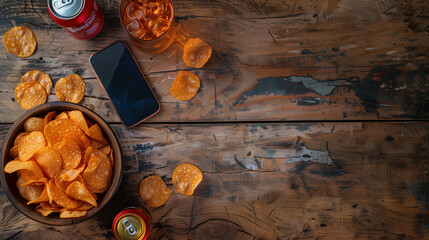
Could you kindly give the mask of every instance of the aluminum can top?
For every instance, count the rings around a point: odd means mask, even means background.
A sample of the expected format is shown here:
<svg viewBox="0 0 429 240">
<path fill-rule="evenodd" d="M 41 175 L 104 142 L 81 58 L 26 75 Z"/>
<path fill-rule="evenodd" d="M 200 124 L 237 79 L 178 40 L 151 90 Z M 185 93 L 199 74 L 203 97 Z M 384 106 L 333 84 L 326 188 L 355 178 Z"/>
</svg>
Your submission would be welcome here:
<svg viewBox="0 0 429 240">
<path fill-rule="evenodd" d="M 57 18 L 67 20 L 67 19 L 71 19 L 78 15 L 82 11 L 85 1 L 86 0 L 48 0 L 48 6 L 50 10 Z"/>
</svg>

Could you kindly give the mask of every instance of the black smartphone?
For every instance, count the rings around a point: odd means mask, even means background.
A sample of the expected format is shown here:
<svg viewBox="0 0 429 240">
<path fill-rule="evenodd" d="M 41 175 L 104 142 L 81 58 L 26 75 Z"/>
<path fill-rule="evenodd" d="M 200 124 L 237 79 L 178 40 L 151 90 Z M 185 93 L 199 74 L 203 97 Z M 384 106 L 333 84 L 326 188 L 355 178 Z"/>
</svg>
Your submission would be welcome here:
<svg viewBox="0 0 429 240">
<path fill-rule="evenodd" d="M 89 59 L 90 65 L 99 81 L 107 93 L 110 99 L 125 125 L 130 127 L 135 125 L 159 112 L 160 108 L 159 102 L 154 93 L 135 60 L 133 56 L 124 42 L 119 41 L 114 43 L 94 54 Z"/>
</svg>

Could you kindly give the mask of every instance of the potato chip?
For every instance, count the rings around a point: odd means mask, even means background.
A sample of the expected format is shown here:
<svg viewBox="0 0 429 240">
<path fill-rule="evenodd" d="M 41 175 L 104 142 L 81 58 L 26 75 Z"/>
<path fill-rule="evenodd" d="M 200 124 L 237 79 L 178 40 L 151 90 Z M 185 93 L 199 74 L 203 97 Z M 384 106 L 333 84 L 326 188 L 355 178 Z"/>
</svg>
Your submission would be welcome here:
<svg viewBox="0 0 429 240">
<path fill-rule="evenodd" d="M 84 152 L 87 148 L 91 146 L 91 142 L 89 138 L 85 135 L 83 131 L 79 130 L 80 131 L 73 131 L 69 133 L 64 136 L 64 139 L 67 139 L 72 140 L 78 144 L 81 150 L 81 152 Z"/>
<path fill-rule="evenodd" d="M 108 186 L 104 187 L 106 188 L 99 189 L 92 187 L 84 182 L 84 184 L 88 190 L 94 193 L 103 193 L 110 187 Z"/>
<path fill-rule="evenodd" d="M 45 176 L 49 178 L 53 178 L 61 171 L 62 163 L 62 156 L 54 147 L 48 146 L 41 149 L 37 152 L 34 155 L 34 159 L 38 164 L 42 170 Z"/>
<path fill-rule="evenodd" d="M 37 199 L 42 193 L 44 189 L 44 186 L 30 185 L 24 186 L 20 185 L 23 183 L 23 179 L 21 177 L 17 179 L 16 186 L 17 186 L 19 193 L 20 191 L 20 195 L 28 201 L 33 201 Z"/>
<path fill-rule="evenodd" d="M 12 54 L 16 55 L 20 57 L 27 57 L 31 56 L 34 52 L 36 48 L 37 43 L 36 38 L 33 32 L 28 28 L 24 26 L 17 26 L 12 28 L 5 33 L 3 37 L 3 41 L 5 45 L 8 52 Z"/>
<path fill-rule="evenodd" d="M 45 138 L 43 135 L 43 133 L 38 131 L 33 131 L 35 132 L 31 132 L 28 136 L 23 137 L 18 146 L 19 148 L 19 156 L 20 160 L 25 161 L 29 160 L 35 153 L 46 145 Z"/>
<path fill-rule="evenodd" d="M 62 169 L 73 169 L 77 167 L 81 161 L 82 155 L 79 145 L 73 141 L 69 139 L 66 139 L 54 145 L 54 147 L 61 155 L 63 161 L 62 162 Z"/>
<path fill-rule="evenodd" d="M 14 146 L 18 146 L 19 144 L 19 143 L 23 137 L 29 134 L 29 132 L 22 132 L 18 134 L 14 141 Z"/>
<path fill-rule="evenodd" d="M 79 175 L 74 179 L 71 181 L 66 181 L 62 178 L 60 174 L 58 174 L 55 178 L 55 183 L 57 186 L 57 187 L 61 189 L 65 192 L 68 186 L 74 182 L 77 181 L 83 184 L 84 184 L 83 178 Z"/>
<path fill-rule="evenodd" d="M 24 123 L 24 130 L 27 132 L 38 131 L 43 133 L 44 129 L 44 119 L 37 117 L 30 117 L 32 118 L 28 118 Z"/>
<path fill-rule="evenodd" d="M 77 126 L 83 131 L 86 132 L 84 131 L 88 130 L 88 126 L 86 122 L 85 118 L 82 113 L 81 111 L 75 110 L 67 113 L 68 117 L 73 121 L 74 121 Z"/>
<path fill-rule="evenodd" d="M 60 206 L 54 202 L 51 203 L 47 202 L 44 202 L 40 203 L 40 206 L 46 210 L 49 210 L 53 212 L 61 212 L 64 208 Z"/>
<path fill-rule="evenodd" d="M 101 152 L 107 156 L 109 156 L 110 152 L 111 152 L 111 148 L 110 145 L 106 145 L 98 150 L 102 151 Z"/>
<path fill-rule="evenodd" d="M 87 213 L 87 211 L 85 210 L 80 211 L 74 210 L 66 210 L 68 211 L 64 211 L 60 213 L 60 218 L 76 218 L 85 216 Z"/>
<path fill-rule="evenodd" d="M 90 139 L 90 143 L 92 147 L 96 149 L 100 149 L 106 145 L 106 144 L 103 143 L 93 139 Z"/>
<path fill-rule="evenodd" d="M 28 170 L 24 169 L 19 170 L 18 172 L 23 180 L 22 186 L 23 185 L 24 186 L 32 184 L 37 185 L 45 185 L 48 183 L 48 179 L 45 177 L 41 175 L 41 173 L 43 174 L 39 166 L 36 164 L 33 169 Z M 40 169 L 40 173 L 39 171 Z"/>
<path fill-rule="evenodd" d="M 102 158 L 103 158 L 104 161 L 108 161 L 113 168 L 114 163 L 103 153 L 99 150 L 98 150 L 93 147 L 90 147 L 85 151 L 84 158 L 87 163 L 91 157 L 92 158 L 94 156 L 98 156 Z"/>
<path fill-rule="evenodd" d="M 59 174 L 64 181 L 72 181 L 79 176 L 79 175 L 84 169 L 86 165 L 85 166 L 85 161 L 80 160 L 82 161 L 80 163 L 76 168 L 72 169 L 65 169 L 61 170 L 60 174 Z"/>
<path fill-rule="evenodd" d="M 203 176 L 200 170 L 195 166 L 194 165 L 185 163 L 180 165 L 174 170 L 172 180 L 173 184 L 175 188 L 179 193 L 184 195 L 191 196 L 193 193 L 195 189 L 201 181 L 203 177 Z"/>
<path fill-rule="evenodd" d="M 47 216 L 53 212 L 54 212 L 54 211 L 46 209 L 45 209 L 40 205 L 39 204 L 36 208 L 36 211 L 40 212 L 42 215 L 46 217 Z"/>
<path fill-rule="evenodd" d="M 71 210 L 77 211 L 88 210 L 94 207 L 94 206 L 86 202 L 85 202 L 79 207 Z"/>
<path fill-rule="evenodd" d="M 108 187 L 110 183 L 112 175 L 112 171 L 110 162 L 108 158 L 104 158 L 100 156 L 96 155 L 92 157 L 88 162 L 87 167 L 82 174 L 82 178 L 84 179 L 85 184 L 86 184 L 94 189 L 102 190 Z"/>
<path fill-rule="evenodd" d="M 44 133 L 47 140 L 50 144 L 52 146 L 61 141 L 65 138 L 65 136 L 69 134 L 78 135 L 80 130 L 77 126 L 72 120 L 68 119 L 56 119 L 50 122 L 45 126 Z"/>
<path fill-rule="evenodd" d="M 102 131 L 99 125 L 98 124 L 94 124 L 93 126 L 88 129 L 85 133 L 87 136 L 100 142 L 106 144 L 108 144 L 108 142 L 103 135 Z"/>
<path fill-rule="evenodd" d="M 56 113 L 57 112 L 53 111 L 51 112 L 50 112 L 45 116 L 44 121 L 44 126 L 45 126 L 52 120 Z"/>
<path fill-rule="evenodd" d="M 82 205 L 82 201 L 75 200 L 67 196 L 65 192 L 56 186 L 55 181 L 54 179 L 51 179 L 48 184 L 47 187 L 47 192 L 49 197 L 59 205 L 63 207 L 71 209 L 76 208 Z"/>
<path fill-rule="evenodd" d="M 170 90 L 171 94 L 177 99 L 182 101 L 189 100 L 194 97 L 197 93 L 200 87 L 200 80 L 197 75 L 191 72 L 187 71 L 179 71 L 179 72 L 175 79 L 172 87 Z"/>
<path fill-rule="evenodd" d="M 66 194 L 71 197 L 77 200 L 81 200 L 81 201 L 89 203 L 95 207 L 97 207 L 97 202 L 96 200 L 91 193 L 82 183 L 76 181 L 71 184 L 68 187 L 66 191 Z"/>
<path fill-rule="evenodd" d="M 68 119 L 69 118 L 66 112 L 61 112 L 60 114 L 55 117 L 55 119 Z"/>
<path fill-rule="evenodd" d="M 19 170 L 28 170 L 32 175 L 33 173 L 35 179 L 40 179 L 44 177 L 43 173 L 38 165 L 35 161 L 31 160 L 27 161 L 13 160 L 8 162 L 4 168 L 5 173 L 12 173 Z"/>
<path fill-rule="evenodd" d="M 29 71 L 22 76 L 21 81 L 22 82 L 36 81 L 37 82 L 43 87 L 47 96 L 50 95 L 52 88 L 52 82 L 50 77 L 45 73 L 41 71 L 37 70 L 31 70 L 33 71 Z"/>
<path fill-rule="evenodd" d="M 183 53 L 183 59 L 186 65 L 190 67 L 196 68 L 200 68 L 204 66 L 204 65 L 209 59 L 212 53 L 212 47 L 206 42 L 200 38 L 190 38 L 186 43 L 184 46 Z"/>
<path fill-rule="evenodd" d="M 81 77 L 76 74 L 72 74 L 68 76 L 59 80 L 58 81 L 55 86 L 55 93 L 57 97 L 60 101 L 65 101 L 74 103 L 78 103 L 83 99 L 85 92 L 85 87 L 86 87 L 85 83 Z"/>
<path fill-rule="evenodd" d="M 139 188 L 139 192 L 141 197 L 145 202 L 147 204 L 152 207 L 158 207 L 163 205 L 169 198 L 172 193 L 173 192 L 169 189 L 168 189 L 163 180 L 158 176 L 151 176 L 147 177 L 140 183 Z"/>
<path fill-rule="evenodd" d="M 32 81 L 30 82 L 19 83 L 17 87 L 16 86 L 14 94 L 17 102 L 23 109 L 28 110 L 29 110 L 34 107 L 42 104 L 46 102 L 47 97 L 44 89 L 38 82 Z"/>
<path fill-rule="evenodd" d="M 31 204 L 42 203 L 40 202 L 45 202 L 49 201 L 49 198 L 47 194 L 47 184 L 46 184 L 42 186 L 43 187 L 43 190 L 41 194 L 34 200 L 27 202 L 27 205 Z M 42 187 L 41 186 L 39 186 L 37 187 Z"/>
<path fill-rule="evenodd" d="M 9 156 L 14 159 L 18 157 L 19 155 L 19 147 L 17 146 L 12 147 L 9 151 Z"/>
</svg>

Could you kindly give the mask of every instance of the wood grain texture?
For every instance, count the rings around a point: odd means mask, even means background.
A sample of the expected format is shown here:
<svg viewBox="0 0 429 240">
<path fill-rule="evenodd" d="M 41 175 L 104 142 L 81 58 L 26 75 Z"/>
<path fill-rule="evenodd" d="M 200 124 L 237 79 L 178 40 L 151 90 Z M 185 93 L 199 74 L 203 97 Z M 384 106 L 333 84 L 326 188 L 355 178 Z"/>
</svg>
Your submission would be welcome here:
<svg viewBox="0 0 429 240">
<path fill-rule="evenodd" d="M 14 208 L 1 191 L 0 198 L 2 217 L 0 221 L 0 238 L 28 239 L 38 236 L 57 240 L 67 236 L 75 239 L 90 238 L 112 238 L 110 224 L 115 214 L 126 206 L 142 206 L 148 210 L 153 220 L 151 239 L 402 239 L 424 239 L 428 237 L 429 220 L 428 216 L 429 124 L 416 122 L 392 123 L 322 123 L 295 124 L 187 124 L 175 125 L 149 124 L 127 129 L 119 125 L 111 125 L 120 140 L 123 151 L 125 168 L 123 181 L 118 192 L 105 209 L 88 221 L 67 227 L 52 227 L 39 224 L 25 217 Z M 174 193 L 165 205 L 156 209 L 146 206 L 139 196 L 138 185 L 142 179 L 152 174 L 160 175 Z M 185 161 L 194 164 L 202 170 L 204 178 L 192 197 L 180 195 L 174 189 L 171 179 L 174 168 Z M 3 140 L 8 125 L 1 125 L 0 135 Z"/>
<path fill-rule="evenodd" d="M 127 41 L 160 100 L 164 110 L 150 121 L 157 122 L 264 121 L 305 120 L 344 120 L 411 119 L 428 119 L 429 106 L 428 63 L 428 20 L 429 2 L 420 0 L 356 1 L 347 0 L 325 1 L 176 1 L 176 21 L 180 34 L 179 39 L 197 36 L 203 38 L 213 46 L 213 56 L 202 70 L 190 69 L 183 63 L 181 46 L 177 43 L 164 53 L 152 56 L 144 53 Z M 128 39 L 118 20 L 118 1 L 99 1 L 106 14 L 104 29 L 91 41 L 76 41 L 49 18 L 44 2 L 28 1 L 4 1 L 0 3 L 3 15 L 0 19 L 0 35 L 15 25 L 29 25 L 39 39 L 36 53 L 29 58 L 20 59 L 8 53 L 2 44 L 0 48 L 3 57 L 0 61 L 0 123 L 12 123 L 23 111 L 14 101 L 13 92 L 21 76 L 29 70 L 38 69 L 47 72 L 55 82 L 60 78 L 72 73 L 80 74 L 88 85 L 84 105 L 93 109 L 111 122 L 119 121 L 100 85 L 96 81 L 88 63 L 88 56 L 114 41 Z M 177 72 L 185 69 L 193 71 L 201 78 L 202 88 L 195 98 L 188 102 L 181 102 L 174 99 L 169 92 Z M 54 94 L 48 99 L 56 100 Z"/>
</svg>

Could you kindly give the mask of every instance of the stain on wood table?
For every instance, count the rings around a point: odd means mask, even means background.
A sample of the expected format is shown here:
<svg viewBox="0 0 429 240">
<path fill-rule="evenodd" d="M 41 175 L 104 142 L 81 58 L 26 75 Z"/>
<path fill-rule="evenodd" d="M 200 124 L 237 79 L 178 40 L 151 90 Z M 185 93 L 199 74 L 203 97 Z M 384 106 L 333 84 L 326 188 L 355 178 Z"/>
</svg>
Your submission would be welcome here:
<svg viewBox="0 0 429 240">
<path fill-rule="evenodd" d="M 28 58 L 19 58 L 7 52 L 4 45 L 0 43 L 0 142 L 12 124 L 24 112 L 14 99 L 14 90 L 24 72 L 36 69 L 47 72 L 55 84 L 60 78 L 75 72 L 83 77 L 87 86 L 82 105 L 94 110 L 110 123 L 120 141 L 123 152 L 124 176 L 119 190 L 108 206 L 92 218 L 79 224 L 59 227 L 40 224 L 26 217 L 13 207 L 0 188 L 0 239 L 113 239 L 111 224 L 114 215 L 126 206 L 142 206 L 148 209 L 153 221 L 150 239 L 428 239 L 429 233 L 429 2 L 425 0 L 244 0 L 225 1 L 175 0 L 175 22 L 182 40 L 191 37 L 201 37 L 213 46 L 213 56 L 202 69 L 192 69 L 183 64 L 181 43 L 176 42 L 165 52 L 155 55 L 146 54 L 131 43 L 118 18 L 119 1 L 97 0 L 106 15 L 102 32 L 90 41 L 75 40 L 49 18 L 45 1 L 0 0 L 0 35 L 14 26 L 25 25 L 34 30 L 38 43 L 35 54 Z M 133 128 L 123 126 L 87 63 L 90 55 L 117 40 L 126 40 L 161 103 L 162 111 L 148 121 Z M 157 208 L 148 207 L 138 195 L 138 186 L 143 178 L 153 174 L 159 175 L 174 192 L 164 206 Z M 174 168 L 185 161 L 194 164 L 202 170 L 204 178 L 192 197 L 182 196 L 175 191 L 171 179 Z M 192 100 L 184 102 L 175 100 L 169 92 L 177 72 L 189 69 L 201 78 L 201 89 Z M 56 95 L 52 92 L 47 101 L 57 101 Z"/>
</svg>

